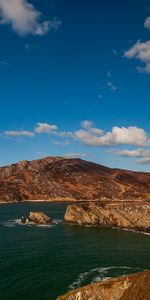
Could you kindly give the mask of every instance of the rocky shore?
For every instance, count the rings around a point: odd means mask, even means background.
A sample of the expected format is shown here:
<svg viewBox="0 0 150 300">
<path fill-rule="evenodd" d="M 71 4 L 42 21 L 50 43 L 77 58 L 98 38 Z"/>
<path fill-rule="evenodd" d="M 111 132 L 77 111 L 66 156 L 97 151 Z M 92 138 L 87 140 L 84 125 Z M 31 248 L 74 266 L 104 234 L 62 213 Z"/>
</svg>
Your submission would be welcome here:
<svg viewBox="0 0 150 300">
<path fill-rule="evenodd" d="M 76 204 L 68 206 L 64 218 L 65 222 L 70 223 L 81 225 L 89 225 L 105 227 L 109 227 L 127 229 L 146 232 L 150 232 L 150 203 L 145 201 L 139 202 L 141 201 L 134 201 L 124 202 L 118 201 L 114 202 L 105 202 L 97 203 L 91 202 L 87 204 Z"/>
<path fill-rule="evenodd" d="M 60 296 L 55 300 L 111 300 L 149 300 L 150 298 L 150 271 L 142 271 L 144 272 L 139 272 L 131 275 L 119 277 L 89 285 L 72 291 L 62 296 Z"/>
</svg>

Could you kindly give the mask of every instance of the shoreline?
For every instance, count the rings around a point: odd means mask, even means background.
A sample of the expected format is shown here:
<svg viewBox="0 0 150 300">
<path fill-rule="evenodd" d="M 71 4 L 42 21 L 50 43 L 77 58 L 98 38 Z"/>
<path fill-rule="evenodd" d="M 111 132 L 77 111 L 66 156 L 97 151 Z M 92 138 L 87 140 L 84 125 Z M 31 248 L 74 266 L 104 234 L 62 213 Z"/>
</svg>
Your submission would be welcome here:
<svg viewBox="0 0 150 300">
<path fill-rule="evenodd" d="M 20 201 L 12 201 L 8 202 L 6 201 L 0 200 L 0 205 L 5 204 L 19 204 L 31 202 L 35 203 L 39 202 L 52 203 L 76 203 L 80 204 L 89 203 L 110 203 L 114 204 L 119 202 L 122 203 L 141 203 L 139 202 L 149 203 L 150 205 L 150 199 L 126 199 L 128 200 L 122 199 L 116 199 L 114 200 L 110 199 L 104 200 L 106 201 L 99 199 L 94 199 L 96 200 L 90 199 L 87 200 L 83 199 L 79 200 L 75 199 L 60 199 L 56 198 L 58 199 L 42 200 L 35 199 L 27 200 L 23 200 L 19 202 Z"/>
</svg>

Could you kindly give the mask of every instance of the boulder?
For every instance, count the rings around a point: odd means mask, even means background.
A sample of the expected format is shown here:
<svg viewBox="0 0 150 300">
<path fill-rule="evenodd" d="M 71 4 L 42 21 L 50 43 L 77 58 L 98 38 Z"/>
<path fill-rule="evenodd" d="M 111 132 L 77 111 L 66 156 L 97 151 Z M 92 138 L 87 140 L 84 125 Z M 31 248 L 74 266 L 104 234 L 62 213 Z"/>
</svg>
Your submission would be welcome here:
<svg viewBox="0 0 150 300">
<path fill-rule="evenodd" d="M 46 213 L 40 212 L 30 212 L 28 219 L 28 221 L 34 223 L 34 224 L 47 225 L 52 224 L 52 219 L 45 214 Z"/>
</svg>

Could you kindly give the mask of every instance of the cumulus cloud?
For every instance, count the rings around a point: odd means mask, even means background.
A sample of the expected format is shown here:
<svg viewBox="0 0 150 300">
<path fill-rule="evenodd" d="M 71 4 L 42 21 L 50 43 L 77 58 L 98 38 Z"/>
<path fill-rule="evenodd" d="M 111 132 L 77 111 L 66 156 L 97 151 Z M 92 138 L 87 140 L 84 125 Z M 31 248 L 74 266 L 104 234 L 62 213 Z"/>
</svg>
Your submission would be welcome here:
<svg viewBox="0 0 150 300">
<path fill-rule="evenodd" d="M 12 130 L 8 130 L 10 131 L 6 131 L 3 133 L 7 136 L 14 137 L 34 137 L 35 135 L 33 132 L 25 130 L 16 131 Z"/>
<path fill-rule="evenodd" d="M 26 0 L 0 0 L 0 24 L 2 25 L 7 24 L 11 25 L 12 29 L 18 34 L 22 36 L 28 35 L 28 34 L 41 36 L 45 34 L 51 29 L 56 29 L 61 25 L 61 21 L 55 18 L 51 21 L 43 21 L 43 17 L 42 13 L 37 10 L 36 9 L 33 5 Z"/>
<path fill-rule="evenodd" d="M 34 131 L 39 134 L 42 133 L 52 133 L 58 130 L 58 127 L 56 125 L 52 125 L 47 123 L 42 123 L 38 122 L 36 127 Z"/>
<path fill-rule="evenodd" d="M 111 132 L 105 132 L 105 133 L 102 131 L 103 134 L 100 136 L 98 136 L 89 131 L 82 129 L 81 129 L 77 131 L 76 130 L 75 137 L 84 144 L 90 146 L 109 146 L 121 144 L 130 145 L 141 146 L 145 146 L 148 142 L 148 137 L 146 133 L 143 129 L 136 127 L 132 127 L 132 126 L 127 128 L 125 127 L 120 127 L 114 126 L 116 127 L 113 127 Z"/>
<path fill-rule="evenodd" d="M 137 67 L 137 70 L 141 72 L 150 73 L 150 40 L 149 40 L 145 42 L 137 41 L 137 43 L 132 46 L 128 51 L 125 51 L 124 56 L 125 57 L 129 59 L 137 59 L 142 63 L 144 63 L 144 66 L 142 67 Z"/>
<path fill-rule="evenodd" d="M 141 72 L 145 73 L 150 74 L 150 40 L 144 41 L 139 40 L 134 44 L 133 44 L 131 48 L 124 52 L 124 57 L 126 57 L 128 59 L 135 59 L 139 60 L 142 64 L 145 64 L 142 66 L 138 66 L 137 69 L 140 73 Z M 150 17 L 147 17 L 144 24 L 144 27 L 150 30 Z"/>
</svg>

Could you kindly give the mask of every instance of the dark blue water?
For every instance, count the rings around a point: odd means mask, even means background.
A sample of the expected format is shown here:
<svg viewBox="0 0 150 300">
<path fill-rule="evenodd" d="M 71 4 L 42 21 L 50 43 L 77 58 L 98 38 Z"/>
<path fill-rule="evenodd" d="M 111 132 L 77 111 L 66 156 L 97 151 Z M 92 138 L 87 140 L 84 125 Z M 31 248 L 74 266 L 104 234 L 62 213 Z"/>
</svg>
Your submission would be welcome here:
<svg viewBox="0 0 150 300">
<path fill-rule="evenodd" d="M 57 296 L 66 292 L 71 289 L 105 278 L 115 276 L 132 273 L 139 270 L 150 269 L 150 237 L 145 235 L 129 232 L 107 229 L 74 226 L 62 224 L 60 220 L 63 219 L 66 204 L 52 203 L 29 203 L 10 205 L 0 205 L 0 300 L 49 300 L 56 299 Z M 32 210 L 40 210 L 46 213 L 55 220 L 55 224 L 49 227 L 41 227 L 35 226 L 19 225 L 16 220 L 23 215 L 27 215 Z"/>
</svg>

